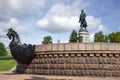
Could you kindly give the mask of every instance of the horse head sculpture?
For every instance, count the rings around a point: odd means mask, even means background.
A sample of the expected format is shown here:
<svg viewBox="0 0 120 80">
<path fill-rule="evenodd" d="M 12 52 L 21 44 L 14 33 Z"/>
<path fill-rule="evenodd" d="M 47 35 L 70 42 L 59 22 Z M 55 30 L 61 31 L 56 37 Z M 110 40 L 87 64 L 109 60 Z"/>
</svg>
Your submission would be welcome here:
<svg viewBox="0 0 120 80">
<path fill-rule="evenodd" d="M 25 64 L 29 64 L 31 61 L 35 56 L 34 52 L 35 48 L 35 45 L 32 46 L 31 44 L 27 45 L 28 44 L 21 44 L 19 36 L 16 31 L 15 31 L 11 28 L 9 29 L 8 30 L 7 37 L 8 35 L 8 37 L 11 41 L 9 45 L 11 53 L 15 60 L 19 63 Z"/>
<path fill-rule="evenodd" d="M 14 44 L 19 44 L 20 45 L 21 44 L 19 36 L 17 33 L 18 32 L 16 32 L 11 28 L 9 29 L 8 30 L 7 37 L 8 35 L 8 37 L 11 41 L 9 46 L 13 46 L 13 44 L 16 45 Z"/>
</svg>

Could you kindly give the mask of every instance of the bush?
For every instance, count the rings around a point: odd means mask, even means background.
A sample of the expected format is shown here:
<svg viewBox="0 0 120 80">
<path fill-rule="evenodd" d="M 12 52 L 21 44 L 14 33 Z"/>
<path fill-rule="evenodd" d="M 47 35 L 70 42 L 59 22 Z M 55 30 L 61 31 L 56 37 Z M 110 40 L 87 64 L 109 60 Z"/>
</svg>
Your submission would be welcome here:
<svg viewBox="0 0 120 80">
<path fill-rule="evenodd" d="M 0 43 L 0 56 L 4 56 L 7 55 L 7 52 L 3 43 Z"/>
<path fill-rule="evenodd" d="M 0 56 L 0 60 L 7 60 L 14 59 L 12 55 L 9 54 L 5 56 Z"/>
</svg>

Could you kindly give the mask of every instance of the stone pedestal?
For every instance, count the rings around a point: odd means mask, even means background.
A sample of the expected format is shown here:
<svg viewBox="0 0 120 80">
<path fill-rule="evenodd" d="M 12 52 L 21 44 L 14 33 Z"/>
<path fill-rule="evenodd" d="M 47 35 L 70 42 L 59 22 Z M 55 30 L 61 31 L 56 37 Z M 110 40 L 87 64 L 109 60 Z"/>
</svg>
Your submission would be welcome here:
<svg viewBox="0 0 120 80">
<path fill-rule="evenodd" d="M 36 74 L 41 75 L 56 75 L 73 76 L 90 76 L 113 77 L 120 77 L 120 43 L 58 43 L 60 44 L 55 44 L 37 45 L 35 47 L 35 53 L 36 57 L 29 63 L 31 64 L 17 64 L 16 71 L 18 73 Z"/>
<path fill-rule="evenodd" d="M 84 43 L 89 42 L 89 37 L 90 35 L 88 31 L 86 30 L 79 30 L 78 37 L 78 41 L 81 42 L 86 42 Z"/>
</svg>

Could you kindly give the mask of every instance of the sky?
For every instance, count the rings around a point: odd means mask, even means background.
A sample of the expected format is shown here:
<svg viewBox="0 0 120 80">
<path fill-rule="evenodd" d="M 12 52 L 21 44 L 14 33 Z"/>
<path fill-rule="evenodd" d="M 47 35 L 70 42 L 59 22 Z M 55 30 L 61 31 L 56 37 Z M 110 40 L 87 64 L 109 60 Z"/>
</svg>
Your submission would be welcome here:
<svg viewBox="0 0 120 80">
<path fill-rule="evenodd" d="M 120 0 L 0 0 L 0 42 L 4 43 L 6 47 L 8 46 L 10 41 L 6 35 L 7 31 L 9 28 L 13 28 L 19 35 L 22 43 L 33 44 L 37 45 L 42 43 L 44 37 L 49 35 L 50 36 L 53 38 L 53 43 L 57 43 L 57 42 L 59 39 L 61 43 L 68 43 L 70 35 L 73 29 L 79 31 L 80 27 L 79 26 L 80 24 L 78 23 L 80 14 L 82 9 L 86 12 L 87 16 L 86 18 L 88 26 L 87 27 L 88 32 L 89 30 L 90 36 L 90 42 L 93 42 L 94 36 L 95 33 L 99 31 L 103 31 L 104 34 L 108 34 L 113 32 L 120 31 L 120 4 L 119 6 Z"/>
</svg>

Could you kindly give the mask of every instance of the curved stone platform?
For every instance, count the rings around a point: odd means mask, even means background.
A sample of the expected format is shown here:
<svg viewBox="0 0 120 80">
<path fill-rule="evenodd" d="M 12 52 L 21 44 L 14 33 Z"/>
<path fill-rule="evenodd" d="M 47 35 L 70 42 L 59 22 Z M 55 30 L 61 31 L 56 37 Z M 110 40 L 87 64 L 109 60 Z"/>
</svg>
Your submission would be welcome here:
<svg viewBox="0 0 120 80">
<path fill-rule="evenodd" d="M 120 76 L 120 42 L 119 44 L 117 43 L 65 43 L 63 44 L 55 44 L 41 45 L 37 45 L 35 49 L 36 56 L 29 65 L 25 64 L 18 64 L 17 67 L 16 71 L 18 72 L 30 74 L 34 74 L 49 75 L 61 75 L 78 76 Z"/>
</svg>

